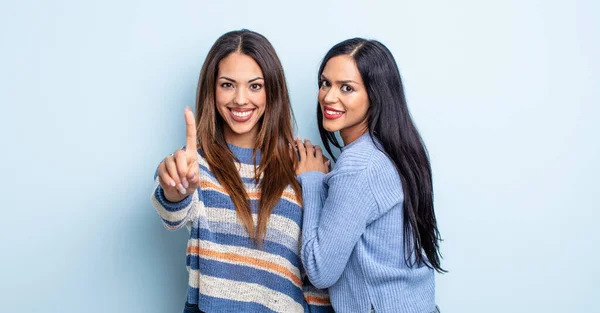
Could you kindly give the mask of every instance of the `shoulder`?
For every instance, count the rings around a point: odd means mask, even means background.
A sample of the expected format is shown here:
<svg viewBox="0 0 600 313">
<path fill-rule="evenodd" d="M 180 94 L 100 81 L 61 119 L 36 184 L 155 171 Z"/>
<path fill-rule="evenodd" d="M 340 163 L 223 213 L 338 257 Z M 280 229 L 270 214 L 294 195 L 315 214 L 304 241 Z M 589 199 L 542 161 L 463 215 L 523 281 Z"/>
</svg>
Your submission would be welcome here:
<svg viewBox="0 0 600 313">
<path fill-rule="evenodd" d="M 397 205 L 403 202 L 404 196 L 401 177 L 394 163 L 388 155 L 383 150 L 378 149 L 372 156 L 366 169 L 366 179 L 373 195 L 381 211 L 384 212 Z"/>
<path fill-rule="evenodd" d="M 376 180 L 377 177 L 385 178 L 398 177 L 398 172 L 395 165 L 389 156 L 382 149 L 376 148 L 374 152 L 371 155 L 366 166 L 366 170 L 372 180 Z"/>
<path fill-rule="evenodd" d="M 360 183 L 364 191 L 368 187 L 369 192 L 377 202 L 380 209 L 385 210 L 390 208 L 402 202 L 404 198 L 401 179 L 398 170 L 377 139 L 366 134 L 345 149 L 340 156 L 339 160 L 332 172 L 332 178 L 339 174 L 349 180 L 355 180 Z"/>
<path fill-rule="evenodd" d="M 343 172 L 346 171 L 366 171 L 370 173 L 387 172 L 391 170 L 395 170 L 395 166 L 389 157 L 384 151 L 379 140 L 367 134 L 365 134 L 345 148 L 341 154 L 335 166 L 335 170 Z"/>
<path fill-rule="evenodd" d="M 354 142 L 344 148 L 337 161 L 333 170 L 340 173 L 351 172 L 363 172 L 369 165 L 371 157 L 377 152 L 377 148 L 372 138 L 367 134 L 362 136 Z"/>
</svg>

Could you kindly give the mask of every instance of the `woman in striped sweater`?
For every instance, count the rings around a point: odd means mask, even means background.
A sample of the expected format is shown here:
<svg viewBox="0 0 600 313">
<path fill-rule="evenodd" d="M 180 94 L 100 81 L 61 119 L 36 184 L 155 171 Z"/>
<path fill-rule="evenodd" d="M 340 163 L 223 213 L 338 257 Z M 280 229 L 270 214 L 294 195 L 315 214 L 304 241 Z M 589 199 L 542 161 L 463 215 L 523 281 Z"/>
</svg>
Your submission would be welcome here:
<svg viewBox="0 0 600 313">
<path fill-rule="evenodd" d="M 178 229 L 186 224 L 191 230 L 187 250 L 187 264 L 189 279 L 185 312 L 331 312 L 327 293 L 316 289 L 305 279 L 300 258 L 300 245 L 302 218 L 301 190 L 295 174 L 296 159 L 290 157 L 289 145 L 292 141 L 292 113 L 283 70 L 275 51 L 267 39 L 261 35 L 247 30 L 227 32 L 217 40 L 209 52 L 201 71 L 197 93 L 195 119 L 191 109 L 186 109 L 186 147 L 165 158 L 158 167 L 155 190 L 152 194 L 153 203 L 167 229 Z"/>
<path fill-rule="evenodd" d="M 329 288 L 333 308 L 340 313 L 427 313 L 436 311 L 434 292 L 434 270 L 442 272 L 438 248 L 439 236 L 434 212 L 431 169 L 425 147 L 409 113 L 398 68 L 390 51 L 378 41 L 355 38 L 337 44 L 326 55 L 319 70 L 318 117 L 320 134 L 327 151 L 331 154 L 330 143 L 343 150 L 330 174 L 319 149 L 307 141 L 297 143 L 301 160 L 297 172 L 302 185 L 304 205 L 302 260 L 310 281 L 319 288 Z M 345 144 L 342 148 L 334 135 L 337 131 Z"/>
</svg>

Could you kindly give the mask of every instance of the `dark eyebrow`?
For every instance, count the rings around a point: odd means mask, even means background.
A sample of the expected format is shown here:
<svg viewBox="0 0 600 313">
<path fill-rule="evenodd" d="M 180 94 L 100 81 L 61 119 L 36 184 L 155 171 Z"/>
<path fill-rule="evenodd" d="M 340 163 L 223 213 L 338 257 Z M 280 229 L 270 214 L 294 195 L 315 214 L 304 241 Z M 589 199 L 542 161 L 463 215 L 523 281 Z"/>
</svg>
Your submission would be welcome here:
<svg viewBox="0 0 600 313">
<path fill-rule="evenodd" d="M 352 80 L 339 80 L 337 81 L 336 82 L 336 83 L 341 84 L 353 83 L 357 84 L 359 83 Z M 330 80 L 328 79 L 323 75 L 321 75 L 321 79 L 324 80 Z"/>
<path fill-rule="evenodd" d="M 224 79 L 231 82 L 235 83 L 236 81 L 233 79 L 225 76 L 221 76 L 221 77 L 218 78 L 220 79 Z M 258 80 L 265 80 L 261 77 L 256 77 L 248 81 L 248 83 L 251 83 Z"/>
<path fill-rule="evenodd" d="M 218 78 L 220 79 L 224 79 L 228 81 L 233 82 L 235 83 L 236 81 L 230 78 L 225 76 L 222 76 Z"/>
</svg>

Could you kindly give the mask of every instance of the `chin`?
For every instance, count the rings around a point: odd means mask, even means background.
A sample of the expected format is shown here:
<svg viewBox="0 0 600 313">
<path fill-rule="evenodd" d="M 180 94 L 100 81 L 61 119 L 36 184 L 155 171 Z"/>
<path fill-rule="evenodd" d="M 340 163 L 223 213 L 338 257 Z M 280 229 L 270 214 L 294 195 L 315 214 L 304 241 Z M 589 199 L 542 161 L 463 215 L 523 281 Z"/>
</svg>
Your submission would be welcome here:
<svg viewBox="0 0 600 313">
<path fill-rule="evenodd" d="M 243 135 L 248 133 L 254 128 L 252 127 L 231 127 L 229 128 L 233 131 L 232 132 L 238 135 Z"/>
<path fill-rule="evenodd" d="M 340 130 L 340 128 L 335 125 L 331 125 L 331 123 L 325 122 L 324 124 L 323 122 L 323 127 L 326 131 L 331 132 L 335 132 Z"/>
</svg>

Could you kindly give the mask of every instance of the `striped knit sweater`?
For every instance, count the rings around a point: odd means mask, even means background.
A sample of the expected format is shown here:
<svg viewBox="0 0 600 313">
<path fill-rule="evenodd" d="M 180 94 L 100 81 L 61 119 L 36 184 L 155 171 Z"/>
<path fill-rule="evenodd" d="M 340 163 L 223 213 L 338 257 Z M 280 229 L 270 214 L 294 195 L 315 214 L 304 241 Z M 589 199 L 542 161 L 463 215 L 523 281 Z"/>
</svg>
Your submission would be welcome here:
<svg viewBox="0 0 600 313">
<path fill-rule="evenodd" d="M 196 192 L 178 203 L 169 202 L 157 180 L 152 196 L 153 203 L 165 226 L 172 231 L 186 225 L 190 230 L 190 237 L 188 241 L 186 263 L 189 274 L 187 302 L 199 305 L 200 310 L 208 313 L 217 312 L 290 312 L 332 312 L 327 293 L 313 287 L 304 274 L 300 258 L 302 211 L 298 198 L 290 186 L 285 189 L 280 201 L 273 210 L 269 220 L 262 248 L 258 248 L 237 216 L 233 202 L 210 170 L 206 160 L 199 150 L 200 186 Z M 253 150 L 229 145 L 229 147 L 239 160 L 236 164 L 250 200 L 255 226 L 257 219 L 257 209 L 260 191 L 254 179 Z M 257 164 L 261 154 L 257 153 Z"/>
</svg>

